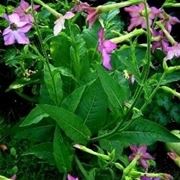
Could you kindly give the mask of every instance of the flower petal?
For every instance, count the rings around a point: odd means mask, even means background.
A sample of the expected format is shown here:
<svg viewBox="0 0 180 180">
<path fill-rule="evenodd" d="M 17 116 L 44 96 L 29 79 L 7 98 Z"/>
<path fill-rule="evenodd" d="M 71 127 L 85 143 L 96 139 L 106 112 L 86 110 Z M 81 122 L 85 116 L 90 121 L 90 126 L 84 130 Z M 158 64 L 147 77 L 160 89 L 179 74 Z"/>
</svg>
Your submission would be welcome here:
<svg viewBox="0 0 180 180">
<path fill-rule="evenodd" d="M 22 32 L 14 31 L 13 33 L 16 40 L 19 44 L 29 44 L 29 38 Z"/>
<path fill-rule="evenodd" d="M 55 25 L 53 31 L 53 32 L 55 36 L 59 34 L 62 30 L 63 29 L 65 29 L 64 22 L 65 24 L 65 20 L 63 16 L 62 16 L 55 21 Z"/>
</svg>

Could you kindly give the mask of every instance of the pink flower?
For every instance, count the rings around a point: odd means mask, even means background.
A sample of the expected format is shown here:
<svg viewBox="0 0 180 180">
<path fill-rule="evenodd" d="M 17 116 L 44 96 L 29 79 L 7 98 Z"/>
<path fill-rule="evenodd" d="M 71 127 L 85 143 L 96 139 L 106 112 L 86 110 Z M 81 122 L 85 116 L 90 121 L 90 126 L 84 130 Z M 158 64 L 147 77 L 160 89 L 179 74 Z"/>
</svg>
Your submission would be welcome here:
<svg viewBox="0 0 180 180">
<path fill-rule="evenodd" d="M 167 49 L 169 45 L 169 43 L 166 37 L 165 37 L 163 32 L 162 31 L 152 30 L 152 34 L 154 38 L 156 38 L 155 42 L 154 40 L 152 44 L 152 49 L 153 51 L 158 48 L 162 49 L 166 54 L 167 50 Z"/>
<path fill-rule="evenodd" d="M 144 13 L 145 13 L 145 8 L 143 3 L 142 3 L 138 5 L 134 5 L 129 7 L 124 8 L 126 12 L 128 12 L 131 17 L 130 21 L 130 25 L 128 27 L 128 31 L 131 31 L 134 27 L 141 26 L 142 28 L 146 28 L 146 21 Z M 150 13 L 149 14 L 149 21 L 150 25 L 152 24 L 152 20 L 156 18 L 161 12 L 161 10 L 154 7 L 150 7 L 152 8 L 149 8 Z"/>
<path fill-rule="evenodd" d="M 99 52 L 103 53 L 102 54 L 102 55 L 103 66 L 109 70 L 113 69 L 112 68 L 110 62 L 110 57 L 113 50 L 116 49 L 117 45 L 109 40 L 105 40 L 104 37 L 104 29 L 100 29 L 100 31 L 98 33 L 99 40 L 98 41 L 98 48 Z"/>
<path fill-rule="evenodd" d="M 180 43 L 176 43 L 174 46 L 170 47 L 167 48 L 167 54 L 165 58 L 165 60 L 170 60 L 174 58 L 175 56 L 176 58 L 180 57 Z"/>
<path fill-rule="evenodd" d="M 5 15 L 5 17 L 9 22 L 10 25 L 3 31 L 3 33 L 5 45 L 11 45 L 15 43 L 16 42 L 20 44 L 29 44 L 29 39 L 26 35 L 25 33 L 29 31 L 31 29 L 32 25 L 32 24 L 26 21 L 22 21 L 19 16 L 18 14 L 14 13 L 10 15 Z"/>
<path fill-rule="evenodd" d="M 54 30 L 53 31 L 55 36 L 59 34 L 62 30 L 62 29 L 66 29 L 65 28 L 64 24 L 66 19 L 72 19 L 70 18 L 74 17 L 74 13 L 73 13 L 69 11 L 67 12 L 66 13 L 64 16 L 60 16 L 55 22 Z"/>
<path fill-rule="evenodd" d="M 76 178 L 72 176 L 69 174 L 68 173 L 67 180 L 79 180 L 77 176 Z"/>
<path fill-rule="evenodd" d="M 165 22 L 165 27 L 170 33 L 172 29 L 172 25 L 175 25 L 176 23 L 180 23 L 180 20 L 179 19 L 175 17 L 169 16 L 168 20 Z"/>
<path fill-rule="evenodd" d="M 21 0 L 20 5 L 15 9 L 14 13 L 18 14 L 21 19 L 21 20 L 25 21 L 29 21 L 31 24 L 33 21 L 33 17 L 30 13 L 31 7 L 29 3 L 23 0 Z M 34 5 L 33 9 L 36 10 L 41 6 L 38 5 Z"/>
<path fill-rule="evenodd" d="M 146 161 L 154 159 L 153 158 L 150 154 L 146 152 L 147 150 L 147 146 L 143 145 L 143 146 L 136 147 L 138 146 L 133 145 L 131 146 L 130 147 L 130 148 L 132 152 L 132 153 L 129 157 L 130 160 L 132 160 L 136 157 L 140 158 L 139 159 L 139 162 L 141 166 L 145 169 L 148 169 L 148 162 Z"/>
<path fill-rule="evenodd" d="M 163 13 L 161 13 L 160 18 L 161 18 L 161 22 L 164 26 L 168 32 L 171 32 L 172 28 L 172 26 L 178 23 L 180 23 L 180 20 L 178 18 L 174 17 L 173 17 L 169 15 L 165 12 L 163 10 Z"/>
<path fill-rule="evenodd" d="M 96 9 L 97 8 L 91 7 L 88 3 L 84 3 L 80 2 L 80 4 L 76 5 L 73 9 L 73 11 L 77 12 L 81 12 L 83 11 L 88 14 L 87 15 L 86 21 L 89 23 L 89 27 L 93 27 L 92 26 L 95 22 L 97 19 L 99 15 Z"/>
</svg>

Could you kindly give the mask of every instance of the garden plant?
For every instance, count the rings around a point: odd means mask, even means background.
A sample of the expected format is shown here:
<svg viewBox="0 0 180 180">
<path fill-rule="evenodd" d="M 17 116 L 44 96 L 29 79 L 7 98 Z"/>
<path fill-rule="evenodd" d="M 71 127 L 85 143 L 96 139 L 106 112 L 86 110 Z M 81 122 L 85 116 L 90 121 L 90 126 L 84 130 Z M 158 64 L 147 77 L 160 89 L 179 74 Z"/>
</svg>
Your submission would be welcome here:
<svg viewBox="0 0 180 180">
<path fill-rule="evenodd" d="M 165 180 L 180 179 L 180 82 L 180 38 L 179 34 L 180 16 L 180 3 L 175 0 L 160 1 L 156 0 L 119 0 L 105 1 L 91 0 L 87 1 L 71 0 L 5 0 L 0 2 L 0 132 L 0 180 L 56 180 L 159 180 Z"/>
</svg>

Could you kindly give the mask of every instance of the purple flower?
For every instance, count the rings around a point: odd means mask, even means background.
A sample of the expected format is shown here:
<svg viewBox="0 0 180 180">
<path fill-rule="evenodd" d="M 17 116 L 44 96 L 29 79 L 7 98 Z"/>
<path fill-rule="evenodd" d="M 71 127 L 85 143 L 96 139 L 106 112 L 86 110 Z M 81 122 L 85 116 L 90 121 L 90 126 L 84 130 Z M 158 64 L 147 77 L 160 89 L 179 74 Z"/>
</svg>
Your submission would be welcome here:
<svg viewBox="0 0 180 180">
<path fill-rule="evenodd" d="M 9 27 L 6 28 L 3 32 L 4 39 L 5 45 L 11 45 L 15 43 L 16 42 L 20 44 L 29 44 L 29 39 L 26 35 L 25 33 L 29 31 L 31 29 L 32 25 L 32 24 L 26 21 L 22 21 L 19 16 L 18 14 L 14 13 L 10 15 L 5 15 L 5 19 L 9 21 Z"/>
<path fill-rule="evenodd" d="M 163 14 L 162 12 L 160 16 L 161 20 L 161 21 L 164 26 L 168 32 L 171 32 L 172 28 L 172 26 L 178 23 L 180 23 L 180 20 L 178 18 L 174 17 L 173 17 L 169 15 L 165 12 L 163 12 Z"/>
<path fill-rule="evenodd" d="M 132 152 L 132 153 L 129 157 L 130 160 L 132 160 L 136 157 L 140 158 L 139 159 L 139 162 L 141 166 L 145 169 L 148 169 L 148 162 L 146 161 L 154 159 L 153 158 L 150 154 L 146 152 L 147 150 L 147 146 L 143 145 L 143 146 L 136 147 L 138 146 L 133 145 L 131 146 L 130 147 L 130 148 Z"/>
<path fill-rule="evenodd" d="M 60 16 L 55 22 L 54 30 L 53 31 L 55 36 L 59 34 L 62 30 L 62 29 L 66 29 L 65 28 L 64 24 L 66 19 L 72 19 L 70 18 L 74 17 L 74 13 L 73 13 L 69 11 L 67 12 L 66 13 L 64 16 Z"/>
<path fill-rule="evenodd" d="M 144 13 L 145 12 L 145 8 L 143 3 L 142 3 L 138 5 L 134 5 L 129 7 L 124 8 L 126 12 L 128 12 L 131 17 L 130 21 L 130 25 L 128 27 L 128 31 L 131 31 L 134 27 L 141 26 L 142 28 L 146 28 L 146 21 Z M 152 20 L 156 18 L 161 12 L 161 10 L 154 7 L 150 7 L 152 8 L 149 8 L 149 22 L 150 26 L 152 24 Z"/>
<path fill-rule="evenodd" d="M 67 180 L 79 180 L 78 177 L 74 177 L 69 174 L 68 173 Z"/>
<path fill-rule="evenodd" d="M 152 34 L 155 40 L 153 41 L 152 45 L 152 49 L 153 51 L 158 48 L 162 49 L 164 53 L 165 52 L 166 54 L 167 50 L 167 49 L 169 45 L 169 43 L 163 32 L 163 31 L 152 30 Z"/>
<path fill-rule="evenodd" d="M 145 175 L 146 176 L 142 176 L 141 175 L 140 180 L 160 180 L 162 178 L 156 177 L 149 177 Z"/>
<path fill-rule="evenodd" d="M 175 56 L 176 58 L 180 57 L 180 43 L 176 43 L 175 45 L 171 47 L 167 47 L 167 54 L 165 58 L 165 60 L 170 60 L 174 58 Z"/>
<path fill-rule="evenodd" d="M 83 3 L 81 2 L 73 8 L 73 11 L 77 12 L 81 12 L 83 11 L 88 14 L 87 15 L 86 21 L 89 23 L 89 27 L 93 27 L 92 26 L 95 22 L 97 19 L 99 15 L 96 9 L 97 8 L 92 7 L 87 3 Z"/>
<path fill-rule="evenodd" d="M 14 13 L 18 14 L 21 19 L 21 20 L 25 21 L 29 21 L 31 24 L 33 21 L 33 16 L 29 13 L 31 9 L 31 7 L 29 3 L 23 0 L 21 0 L 20 5 L 15 9 Z M 38 5 L 34 5 L 33 9 L 36 10 L 41 6 Z"/>
<path fill-rule="evenodd" d="M 103 66 L 109 70 L 113 69 L 112 68 L 110 62 L 110 57 L 113 50 L 116 49 L 117 45 L 109 40 L 105 40 L 104 37 L 104 29 L 100 29 L 100 31 L 98 33 L 98 49 L 100 53 L 101 51 L 103 62 Z"/>
</svg>

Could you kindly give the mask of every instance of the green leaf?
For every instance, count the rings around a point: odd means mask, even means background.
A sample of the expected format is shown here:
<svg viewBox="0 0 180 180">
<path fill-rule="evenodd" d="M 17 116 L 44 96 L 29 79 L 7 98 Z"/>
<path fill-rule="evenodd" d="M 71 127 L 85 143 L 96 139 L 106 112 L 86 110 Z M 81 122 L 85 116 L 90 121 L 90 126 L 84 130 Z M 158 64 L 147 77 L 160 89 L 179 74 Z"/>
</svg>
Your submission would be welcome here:
<svg viewBox="0 0 180 180">
<path fill-rule="evenodd" d="M 118 50 L 117 50 L 113 53 L 111 58 L 112 60 L 112 64 L 115 68 L 120 70 L 122 71 L 127 70 L 128 73 L 134 75 L 137 82 L 138 81 L 140 84 L 141 79 L 140 75 L 141 76 L 139 68 L 145 64 L 145 60 L 146 48 L 142 47 L 136 47 L 136 44 L 134 43 L 130 45 L 132 46 L 126 46 L 128 45 L 123 46 Z"/>
<path fill-rule="evenodd" d="M 44 72 L 44 81 L 45 83 L 50 97 L 54 103 L 54 104 L 59 105 L 62 99 L 63 95 L 62 86 L 62 82 L 60 74 L 57 68 L 54 68 L 51 64 L 50 66 L 50 70 L 46 64 L 45 63 Z"/>
<path fill-rule="evenodd" d="M 65 139 L 61 134 L 60 130 L 57 126 L 54 134 L 53 149 L 53 153 L 56 164 L 60 172 L 66 173 L 71 170 L 71 166 L 73 158 L 72 153 L 72 149 L 71 151 L 70 146 Z"/>
<path fill-rule="evenodd" d="M 113 79 L 108 73 L 103 70 L 103 68 L 99 66 L 97 69 L 98 75 L 100 79 L 102 86 L 105 92 L 108 97 L 109 101 L 116 111 L 120 111 L 119 110 L 123 111 L 123 105 L 125 100 L 127 100 L 128 96 L 128 92 L 127 92 L 125 87 L 119 85 L 118 82 Z"/>
<path fill-rule="evenodd" d="M 66 109 L 55 106 L 49 105 L 39 105 L 39 106 L 45 113 L 49 114 L 50 117 L 55 120 L 58 126 L 64 131 L 67 136 L 77 143 L 80 143 L 85 144 L 90 137 L 90 132 L 86 125 L 84 124 L 83 123 L 82 119 L 73 113 L 69 111 L 66 110 Z"/>
<path fill-rule="evenodd" d="M 102 128 L 106 121 L 108 105 L 107 97 L 100 83 L 99 79 L 98 79 L 88 87 L 87 88 L 84 93 L 81 101 L 76 112 L 77 112 L 77 114 L 81 116 L 83 120 L 84 124 L 85 124 L 90 128 L 91 132 L 95 133 L 99 131 L 98 130 Z"/>
<path fill-rule="evenodd" d="M 42 119 L 49 116 L 49 115 L 42 110 L 39 106 L 36 106 L 28 115 L 25 119 L 20 125 L 20 127 L 27 126 L 34 124 L 35 124 L 39 123 Z"/>
<path fill-rule="evenodd" d="M 75 111 L 77 108 L 81 100 L 83 94 L 85 90 L 86 86 L 82 86 L 78 88 L 73 91 L 70 95 L 66 97 L 62 103 L 62 107 L 63 107 L 68 110 L 72 112 L 76 112 Z"/>
<path fill-rule="evenodd" d="M 45 142 L 47 143 L 36 144 L 38 145 L 33 146 L 27 151 L 22 154 L 23 155 L 33 155 L 48 162 L 49 164 L 53 165 L 55 164 L 53 154 L 53 144 L 49 142 Z"/>
<path fill-rule="evenodd" d="M 128 129 L 122 132 L 118 132 L 111 137 L 111 139 L 116 140 L 117 140 L 128 146 L 128 145 L 135 144 L 150 144 L 154 143 L 158 141 L 165 142 L 180 142 L 180 139 L 173 135 L 165 128 L 157 123 L 153 122 L 149 120 L 139 119 L 137 119 L 132 123 Z"/>
<path fill-rule="evenodd" d="M 52 136 L 54 132 L 54 125 L 40 125 L 42 126 L 34 127 L 28 128 L 30 127 L 24 128 L 19 128 L 15 130 L 15 139 L 27 139 L 31 141 L 32 142 L 41 142 L 48 141 L 52 140 Z"/>
<path fill-rule="evenodd" d="M 62 31 L 60 35 L 53 38 L 50 44 L 50 49 L 51 55 L 54 61 L 54 66 L 59 67 L 57 66 L 61 67 L 59 66 L 69 67 L 71 66 L 70 51 L 71 43 L 71 39 L 63 32 Z"/>
</svg>

